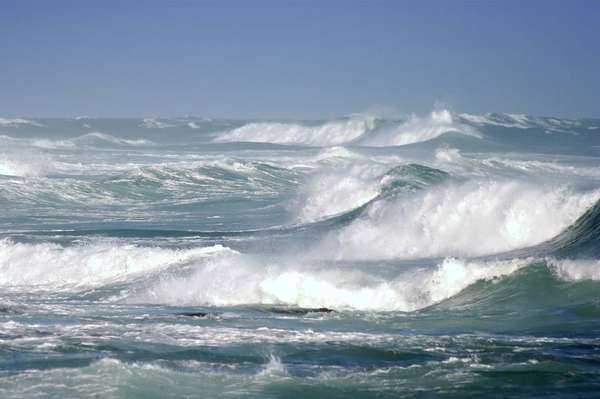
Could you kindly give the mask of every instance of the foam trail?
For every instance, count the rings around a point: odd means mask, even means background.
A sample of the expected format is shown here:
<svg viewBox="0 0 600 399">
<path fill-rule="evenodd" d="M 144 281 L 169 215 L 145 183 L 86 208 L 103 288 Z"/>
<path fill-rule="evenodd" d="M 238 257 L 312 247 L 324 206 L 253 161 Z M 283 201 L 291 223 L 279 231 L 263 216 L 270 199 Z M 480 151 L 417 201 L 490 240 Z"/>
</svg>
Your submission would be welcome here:
<svg viewBox="0 0 600 399">
<path fill-rule="evenodd" d="M 317 126 L 310 126 L 291 123 L 250 123 L 223 134 L 216 141 L 233 142 L 259 142 L 285 144 L 297 144 L 317 146 L 328 146 L 337 145 L 350 142 L 360 137 L 375 127 L 375 118 L 368 116 L 356 115 L 344 120 L 333 121 Z"/>
<path fill-rule="evenodd" d="M 554 237 L 584 213 L 600 196 L 600 190 L 586 193 L 577 193 L 565 187 L 542 186 L 516 181 L 500 181 L 486 180 L 437 187 L 428 191 L 391 200 L 377 201 L 370 206 L 366 215 L 334 234 L 324 242 L 321 251 L 336 253 L 338 258 L 345 259 L 419 258 L 447 256 L 475 256 L 500 252 L 533 245 Z"/>
</svg>

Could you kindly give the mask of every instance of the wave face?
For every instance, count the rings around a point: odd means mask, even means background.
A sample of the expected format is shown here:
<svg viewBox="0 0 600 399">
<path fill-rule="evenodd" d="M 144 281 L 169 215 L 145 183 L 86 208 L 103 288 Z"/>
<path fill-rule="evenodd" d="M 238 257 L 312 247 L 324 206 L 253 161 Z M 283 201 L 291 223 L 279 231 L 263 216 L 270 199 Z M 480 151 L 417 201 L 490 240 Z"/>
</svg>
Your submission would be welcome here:
<svg viewBox="0 0 600 399">
<path fill-rule="evenodd" d="M 366 113 L 326 121 L 222 120 L 195 117 L 120 119 L 81 117 L 70 119 L 0 118 L 0 349 L 9 354 L 1 359 L 0 397 L 116 397 L 168 391 L 172 397 L 230 397 L 414 397 L 425 391 L 449 397 L 587 397 L 598 387 L 597 349 L 600 337 L 600 119 L 567 119 L 510 114 L 469 115 L 438 109 L 428 114 L 393 117 Z"/>
</svg>

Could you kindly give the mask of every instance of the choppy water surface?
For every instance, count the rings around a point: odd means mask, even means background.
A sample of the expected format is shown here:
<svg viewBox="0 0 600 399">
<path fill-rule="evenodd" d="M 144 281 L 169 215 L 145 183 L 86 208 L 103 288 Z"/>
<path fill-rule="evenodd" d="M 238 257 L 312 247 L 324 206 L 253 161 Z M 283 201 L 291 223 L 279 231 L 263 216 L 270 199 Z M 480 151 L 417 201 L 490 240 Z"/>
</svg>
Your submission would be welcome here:
<svg viewBox="0 0 600 399">
<path fill-rule="evenodd" d="M 146 119 L 58 119 L 0 118 L 0 396 L 4 398 L 293 397 L 597 397 L 600 387 L 600 120 L 571 120 L 502 114 L 468 115 L 439 110 L 427 116 L 391 120 L 363 114 L 324 122 L 211 120 L 198 118 Z"/>
</svg>

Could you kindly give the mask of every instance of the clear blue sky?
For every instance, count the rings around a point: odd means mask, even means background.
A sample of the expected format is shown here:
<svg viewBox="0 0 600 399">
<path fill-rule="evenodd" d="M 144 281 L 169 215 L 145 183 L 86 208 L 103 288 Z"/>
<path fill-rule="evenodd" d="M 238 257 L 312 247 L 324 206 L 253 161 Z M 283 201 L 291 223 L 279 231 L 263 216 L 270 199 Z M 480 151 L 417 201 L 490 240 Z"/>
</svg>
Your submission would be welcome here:
<svg viewBox="0 0 600 399">
<path fill-rule="evenodd" d="M 564 116 L 600 116 L 600 1 L 317 1 L 126 1 L 0 0 L 0 115 L 55 116 L 91 115 L 96 116 L 176 116 L 325 118 L 365 110 L 375 105 L 384 105 L 402 112 L 427 112 L 439 101 L 459 112 L 483 113 L 492 111 Z"/>
</svg>

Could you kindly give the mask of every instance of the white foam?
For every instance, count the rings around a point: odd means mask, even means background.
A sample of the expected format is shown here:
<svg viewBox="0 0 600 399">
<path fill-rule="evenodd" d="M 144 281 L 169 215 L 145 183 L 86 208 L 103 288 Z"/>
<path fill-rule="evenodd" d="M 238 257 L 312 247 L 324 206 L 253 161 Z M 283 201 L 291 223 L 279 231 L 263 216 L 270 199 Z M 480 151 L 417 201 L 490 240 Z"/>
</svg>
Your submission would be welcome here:
<svg viewBox="0 0 600 399">
<path fill-rule="evenodd" d="M 234 252 L 226 247 L 217 246 L 184 250 L 176 250 L 153 247 L 143 247 L 114 240 L 97 240 L 81 245 L 65 246 L 49 243 L 30 244 L 26 243 L 16 243 L 8 239 L 2 239 L 0 243 L 0 285 L 7 287 L 22 286 L 44 289 L 67 289 L 96 286 L 126 279 L 175 265 L 181 265 L 209 257 Z"/>
<path fill-rule="evenodd" d="M 0 118 L 0 126 L 13 127 L 23 125 L 29 125 L 39 127 L 44 127 L 44 125 L 38 122 L 31 120 L 20 118 Z"/>
<path fill-rule="evenodd" d="M 43 176 L 52 170 L 52 163 L 48 156 L 31 152 L 26 152 L 16 151 L 12 154 L 0 153 L 0 175 L 15 176 L 24 177 Z"/>
<path fill-rule="evenodd" d="M 372 116 L 356 115 L 347 119 L 328 122 L 322 125 L 312 126 L 290 123 L 250 123 L 220 135 L 216 141 L 235 142 L 263 142 L 283 144 L 298 144 L 318 146 L 331 146 L 350 142 L 357 139 L 375 127 L 375 120 Z"/>
<path fill-rule="evenodd" d="M 345 167 L 329 168 L 313 174 L 300 188 L 296 200 L 292 203 L 292 207 L 295 211 L 299 220 L 303 222 L 309 222 L 318 220 L 354 209 L 374 199 L 380 192 L 381 181 L 380 176 L 387 170 L 386 166 L 370 163 L 355 163 Z"/>
<path fill-rule="evenodd" d="M 324 241 L 322 251 L 334 252 L 338 258 L 350 259 L 412 258 L 447 256 L 474 256 L 500 252 L 536 244 L 551 238 L 559 233 L 574 221 L 600 197 L 600 190 L 587 193 L 577 193 L 563 186 L 539 186 L 525 182 L 484 180 L 437 187 L 428 191 L 391 200 L 379 201 L 370 205 L 367 214 Z"/>
<path fill-rule="evenodd" d="M 162 129 L 176 126 L 174 125 L 166 122 L 151 118 L 146 118 L 137 126 L 150 129 Z"/>
<path fill-rule="evenodd" d="M 341 267 L 333 269 L 326 267 L 317 268 L 291 264 L 274 264 L 241 255 L 213 258 L 199 266 L 191 276 L 163 279 L 145 292 L 129 297 L 128 301 L 136 303 L 140 302 L 161 303 L 175 305 L 203 305 L 226 306 L 244 304 L 282 304 L 313 308 L 322 306 L 339 309 L 411 311 L 425 307 L 455 295 L 478 280 L 489 279 L 511 273 L 528 264 L 527 260 L 516 259 L 508 261 L 470 262 L 454 259 L 446 259 L 434 267 L 404 272 L 392 279 L 386 277 Z"/>
<path fill-rule="evenodd" d="M 145 145 L 150 145 L 155 144 L 151 141 L 146 139 L 127 139 L 121 138 L 104 133 L 100 132 L 93 132 L 80 136 L 70 140 L 72 142 L 77 144 L 80 143 L 86 144 L 89 142 L 99 141 L 100 142 L 105 142 L 120 145 L 136 146 Z"/>
<path fill-rule="evenodd" d="M 436 110 L 431 112 L 429 116 L 424 118 L 416 115 L 410 116 L 407 121 L 397 126 L 383 130 L 366 139 L 363 144 L 374 146 L 398 146 L 428 141 L 450 132 L 462 134 L 474 137 L 481 138 L 481 135 L 474 127 L 457 122 L 450 111 L 446 110 Z"/>
<path fill-rule="evenodd" d="M 551 259 L 547 261 L 559 278 L 569 281 L 593 280 L 597 281 L 600 280 L 600 260 L 590 259 L 583 259 L 577 260 L 565 259 L 561 260 Z"/>
</svg>

